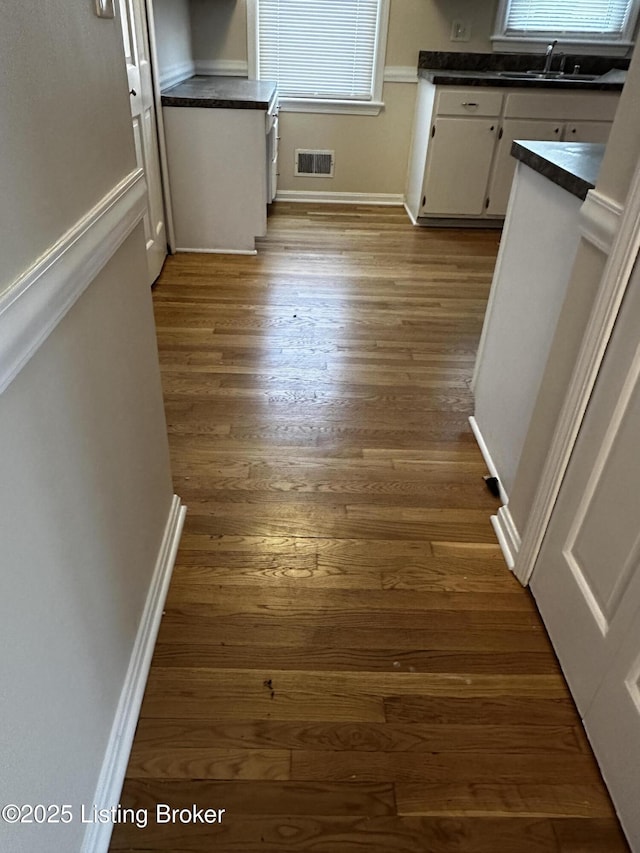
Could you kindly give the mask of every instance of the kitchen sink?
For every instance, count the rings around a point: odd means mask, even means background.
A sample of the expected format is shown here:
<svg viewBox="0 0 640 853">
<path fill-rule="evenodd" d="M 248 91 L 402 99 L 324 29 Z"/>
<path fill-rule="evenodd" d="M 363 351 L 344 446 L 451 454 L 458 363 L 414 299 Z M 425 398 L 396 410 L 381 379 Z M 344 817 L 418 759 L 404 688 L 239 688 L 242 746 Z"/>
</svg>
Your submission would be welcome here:
<svg viewBox="0 0 640 853">
<path fill-rule="evenodd" d="M 573 81 L 592 81 L 597 79 L 601 75 L 579 74 L 566 74 L 563 72 L 548 72 L 533 70 L 527 71 L 504 71 L 498 72 L 498 75 L 507 79 L 522 80 L 533 79 Z"/>
</svg>

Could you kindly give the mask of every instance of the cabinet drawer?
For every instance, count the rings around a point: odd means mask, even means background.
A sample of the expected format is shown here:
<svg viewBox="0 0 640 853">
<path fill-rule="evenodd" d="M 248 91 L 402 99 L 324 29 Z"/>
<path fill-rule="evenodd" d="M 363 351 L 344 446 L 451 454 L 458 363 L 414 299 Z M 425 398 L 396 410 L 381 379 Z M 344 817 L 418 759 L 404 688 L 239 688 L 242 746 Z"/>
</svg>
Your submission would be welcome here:
<svg viewBox="0 0 640 853">
<path fill-rule="evenodd" d="M 502 107 L 503 94 L 499 92 L 474 88 L 468 89 L 446 89 L 439 92 L 436 107 L 437 115 L 468 116 L 482 116 L 491 117 L 499 115 Z"/>
<path fill-rule="evenodd" d="M 573 120 L 588 120 L 613 121 L 620 96 L 616 93 L 572 92 L 551 92 L 545 90 L 538 93 L 515 93 L 506 95 L 505 118 L 513 118 Z"/>
</svg>

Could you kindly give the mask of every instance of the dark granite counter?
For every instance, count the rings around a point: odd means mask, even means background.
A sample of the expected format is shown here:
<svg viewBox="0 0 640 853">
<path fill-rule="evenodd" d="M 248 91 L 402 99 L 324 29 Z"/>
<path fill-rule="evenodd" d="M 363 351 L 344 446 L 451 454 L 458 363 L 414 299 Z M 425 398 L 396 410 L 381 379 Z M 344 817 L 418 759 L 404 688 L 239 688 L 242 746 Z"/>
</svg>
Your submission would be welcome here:
<svg viewBox="0 0 640 853">
<path fill-rule="evenodd" d="M 452 85 L 585 90 L 621 91 L 624 80 L 624 74 L 630 62 L 626 58 L 579 55 L 567 55 L 564 61 L 566 72 L 563 77 L 552 79 L 541 79 L 534 76 L 515 79 L 501 76 L 500 72 L 525 72 L 531 70 L 542 70 L 545 57 L 537 54 L 474 53 L 421 51 L 419 55 L 418 75 L 437 85 Z M 575 65 L 580 65 L 580 75 L 598 75 L 595 80 L 581 80 L 571 75 Z M 554 70 L 558 68 L 561 54 L 556 52 L 552 66 Z M 613 68 L 619 74 L 609 74 Z"/>
<path fill-rule="evenodd" d="M 237 77 L 225 76 L 195 76 L 162 92 L 162 106 L 182 107 L 240 109 L 269 110 L 273 105 L 277 96 L 277 83 L 266 81 L 255 81 Z"/>
<path fill-rule="evenodd" d="M 535 141 L 514 141 L 511 151 L 512 156 L 577 197 L 584 200 L 589 190 L 594 188 L 601 164 L 605 148 L 605 144 Z"/>
</svg>

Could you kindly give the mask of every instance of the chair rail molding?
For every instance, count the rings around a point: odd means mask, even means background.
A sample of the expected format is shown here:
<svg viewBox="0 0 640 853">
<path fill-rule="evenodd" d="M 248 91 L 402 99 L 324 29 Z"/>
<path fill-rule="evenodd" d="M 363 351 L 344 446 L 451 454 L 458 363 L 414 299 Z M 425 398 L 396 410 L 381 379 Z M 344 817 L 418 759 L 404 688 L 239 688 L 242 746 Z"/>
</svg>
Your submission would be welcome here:
<svg viewBox="0 0 640 853">
<path fill-rule="evenodd" d="M 607 255 L 611 253 L 616 233 L 617 233 L 624 210 L 623 206 L 594 189 L 588 192 L 585 200 L 580 210 L 580 228 L 582 236 L 601 251 Z"/>
<path fill-rule="evenodd" d="M 142 169 L 135 169 L 108 193 L 30 267 L 0 294 L 0 393 L 6 389 L 141 220 L 146 207 L 146 184 Z"/>
<path fill-rule="evenodd" d="M 515 561 L 514 573 L 524 586 L 529 582 L 567 469 L 574 446 L 606 352 L 640 247 L 640 164 L 634 174 L 624 209 L 595 191 L 582 217 L 585 228 L 584 237 L 605 252 L 612 234 L 611 248 L 600 285 L 570 382 L 569 390 L 558 420 L 529 517 L 523 532 L 521 545 Z"/>
</svg>

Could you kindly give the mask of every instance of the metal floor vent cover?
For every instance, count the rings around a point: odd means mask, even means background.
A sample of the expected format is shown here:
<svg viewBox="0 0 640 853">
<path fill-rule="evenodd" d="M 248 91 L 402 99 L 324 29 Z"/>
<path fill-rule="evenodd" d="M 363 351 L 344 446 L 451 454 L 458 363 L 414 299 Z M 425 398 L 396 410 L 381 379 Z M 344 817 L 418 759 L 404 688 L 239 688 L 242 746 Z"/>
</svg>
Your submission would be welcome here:
<svg viewBox="0 0 640 853">
<path fill-rule="evenodd" d="M 295 149 L 295 176 L 333 177 L 334 171 L 334 156 L 335 152 L 332 150 L 317 150 Z"/>
</svg>

